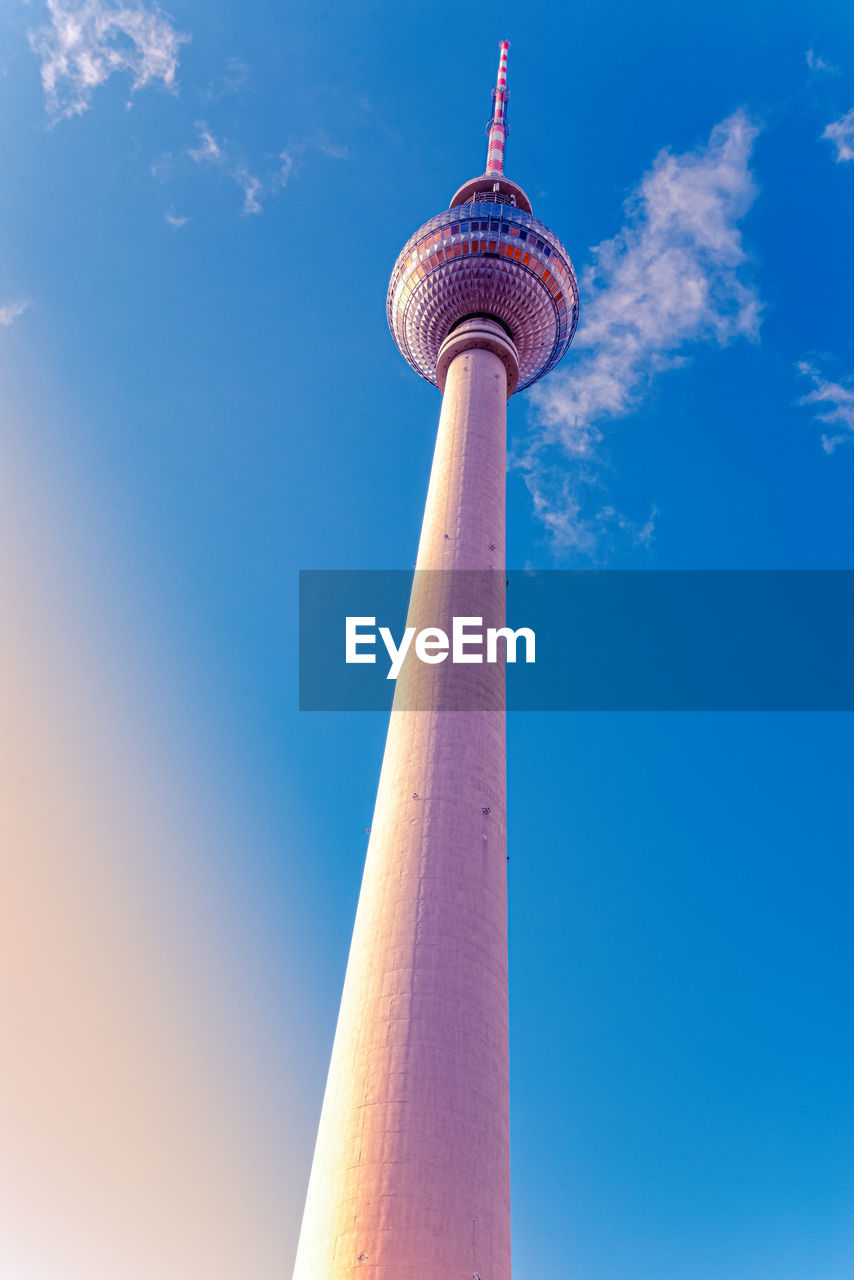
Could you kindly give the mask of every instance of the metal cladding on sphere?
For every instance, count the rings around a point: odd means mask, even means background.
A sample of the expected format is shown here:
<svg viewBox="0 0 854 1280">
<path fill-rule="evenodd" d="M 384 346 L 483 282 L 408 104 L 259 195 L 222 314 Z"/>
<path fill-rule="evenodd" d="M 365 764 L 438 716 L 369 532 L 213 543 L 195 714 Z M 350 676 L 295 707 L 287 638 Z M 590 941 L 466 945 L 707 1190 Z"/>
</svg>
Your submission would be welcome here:
<svg viewBox="0 0 854 1280">
<path fill-rule="evenodd" d="M 578 319 L 578 289 L 569 256 L 560 242 L 546 226 L 514 204 L 489 202 L 478 192 L 470 202 L 437 215 L 416 232 L 399 255 L 389 285 L 387 308 L 389 327 L 401 354 L 422 377 L 435 384 L 439 347 L 455 325 L 470 315 L 492 316 L 505 326 L 519 353 L 519 391 L 530 385 L 557 365 L 570 345 Z"/>
<path fill-rule="evenodd" d="M 506 133 L 506 65 L 508 42 L 502 42 L 485 174 L 459 188 L 449 209 L 424 224 L 403 247 L 392 273 L 387 296 L 387 318 L 392 335 L 404 359 L 427 381 L 437 384 L 436 368 L 440 347 L 455 326 L 468 317 L 482 315 L 498 321 L 506 329 L 518 352 L 519 374 L 516 390 L 523 390 L 552 369 L 561 360 L 572 340 L 578 320 L 578 287 L 569 255 L 557 237 L 532 214 L 530 202 L 522 189 L 503 175 L 503 150 Z"/>
</svg>

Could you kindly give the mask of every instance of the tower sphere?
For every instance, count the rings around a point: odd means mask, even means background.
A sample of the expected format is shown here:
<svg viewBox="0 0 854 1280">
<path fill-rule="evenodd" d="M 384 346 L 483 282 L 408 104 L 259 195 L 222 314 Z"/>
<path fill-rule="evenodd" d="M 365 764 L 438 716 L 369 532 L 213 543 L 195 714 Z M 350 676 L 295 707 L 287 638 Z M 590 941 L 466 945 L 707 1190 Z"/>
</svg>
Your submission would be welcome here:
<svg viewBox="0 0 854 1280">
<path fill-rule="evenodd" d="M 529 386 L 555 366 L 571 344 L 578 318 L 578 290 L 572 263 L 561 241 L 533 215 L 527 194 L 503 174 L 503 147 L 506 134 L 506 45 L 502 43 L 503 57 L 496 89 L 486 173 L 464 184 L 453 197 L 450 208 L 424 224 L 408 241 L 397 258 L 386 295 L 388 323 L 395 342 L 404 358 L 423 378 L 437 385 L 437 362 L 442 344 L 459 323 L 474 317 L 488 317 L 505 328 L 518 353 L 519 375 L 515 391 Z"/>
</svg>

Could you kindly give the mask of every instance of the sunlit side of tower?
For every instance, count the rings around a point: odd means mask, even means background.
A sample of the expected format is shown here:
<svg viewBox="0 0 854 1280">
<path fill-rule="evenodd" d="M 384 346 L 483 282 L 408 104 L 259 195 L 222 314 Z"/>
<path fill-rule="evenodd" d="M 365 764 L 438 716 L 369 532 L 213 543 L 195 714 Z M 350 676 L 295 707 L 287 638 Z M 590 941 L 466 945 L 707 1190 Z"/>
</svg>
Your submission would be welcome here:
<svg viewBox="0 0 854 1280">
<path fill-rule="evenodd" d="M 475 710 L 449 710 L 417 697 L 418 673 L 395 694 L 293 1280 L 510 1280 L 510 1225 L 506 850 L 506 764 L 503 672 L 472 667 L 481 681 Z M 416 570 L 497 570 L 482 575 L 482 612 L 500 623 L 504 610 L 506 422 L 507 398 L 546 374 L 566 353 L 578 315 L 578 290 L 569 257 L 558 239 L 532 215 L 529 199 L 502 171 L 507 124 L 507 43 L 502 41 L 485 173 L 461 186 L 448 208 L 418 230 L 398 256 L 387 293 L 390 332 L 407 362 L 444 394 Z M 415 573 L 409 622 L 434 623 L 450 608 L 455 574 Z"/>
</svg>

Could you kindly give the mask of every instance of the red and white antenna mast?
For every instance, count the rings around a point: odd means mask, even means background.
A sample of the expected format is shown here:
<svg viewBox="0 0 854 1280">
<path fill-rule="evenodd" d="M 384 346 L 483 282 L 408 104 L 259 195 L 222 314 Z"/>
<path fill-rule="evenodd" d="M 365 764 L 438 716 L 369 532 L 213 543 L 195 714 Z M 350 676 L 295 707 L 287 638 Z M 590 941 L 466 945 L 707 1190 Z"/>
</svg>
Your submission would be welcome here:
<svg viewBox="0 0 854 1280">
<path fill-rule="evenodd" d="M 489 137 L 486 168 L 486 174 L 503 175 L 504 148 L 509 129 L 507 122 L 507 102 L 509 95 L 507 87 L 507 59 L 510 42 L 503 39 L 500 43 L 500 56 L 496 86 L 492 91 L 493 105 L 493 115 L 487 127 Z"/>
</svg>

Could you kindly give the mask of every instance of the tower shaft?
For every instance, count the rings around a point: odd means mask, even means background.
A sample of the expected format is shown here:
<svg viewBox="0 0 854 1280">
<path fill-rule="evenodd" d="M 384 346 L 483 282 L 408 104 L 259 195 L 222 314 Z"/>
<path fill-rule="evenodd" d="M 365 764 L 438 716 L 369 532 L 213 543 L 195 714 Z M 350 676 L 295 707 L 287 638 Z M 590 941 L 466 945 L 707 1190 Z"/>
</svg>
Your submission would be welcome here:
<svg viewBox="0 0 854 1280">
<path fill-rule="evenodd" d="M 399 682 L 391 718 L 293 1280 L 510 1280 L 506 839 L 506 765 L 503 670 L 493 667 L 494 683 L 482 710 L 421 710 L 412 689 Z M 420 571 L 504 569 L 507 370 L 513 382 L 515 351 L 496 323 L 476 319 L 459 326 L 444 343 L 440 360 L 443 400 L 408 620 L 437 623 L 434 607 L 451 588 L 455 574 Z M 503 617 L 503 572 L 483 575 L 491 618 Z"/>
</svg>

